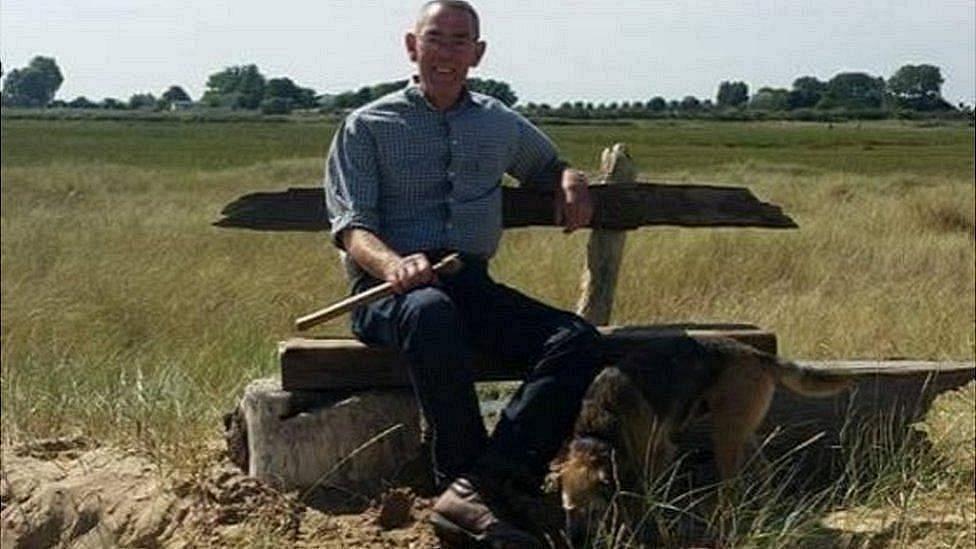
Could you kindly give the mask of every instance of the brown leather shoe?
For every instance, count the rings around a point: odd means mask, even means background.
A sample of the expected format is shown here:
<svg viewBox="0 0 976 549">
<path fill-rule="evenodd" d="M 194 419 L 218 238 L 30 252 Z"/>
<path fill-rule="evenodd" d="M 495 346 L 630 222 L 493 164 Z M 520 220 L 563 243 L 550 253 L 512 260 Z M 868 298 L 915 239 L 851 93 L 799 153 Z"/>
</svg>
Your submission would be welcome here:
<svg viewBox="0 0 976 549">
<path fill-rule="evenodd" d="M 497 515 L 496 508 L 471 480 L 463 477 L 455 480 L 439 498 L 434 505 L 429 519 L 442 542 L 452 547 L 531 548 L 542 547 L 539 541 L 528 533 L 517 528 Z"/>
</svg>

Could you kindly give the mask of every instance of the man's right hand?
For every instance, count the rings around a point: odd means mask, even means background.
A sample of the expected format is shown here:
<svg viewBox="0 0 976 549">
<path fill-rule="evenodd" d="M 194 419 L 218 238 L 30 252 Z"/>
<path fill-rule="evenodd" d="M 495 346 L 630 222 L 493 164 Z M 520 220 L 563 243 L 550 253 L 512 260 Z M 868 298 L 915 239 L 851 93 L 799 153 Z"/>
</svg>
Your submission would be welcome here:
<svg viewBox="0 0 976 549">
<path fill-rule="evenodd" d="M 390 248 L 377 236 L 369 230 L 354 228 L 342 232 L 342 238 L 345 249 L 356 263 L 373 277 L 390 283 L 396 293 L 401 294 L 419 286 L 436 282 L 437 277 L 428 258 L 422 252 L 402 257 Z"/>
<path fill-rule="evenodd" d="M 429 259 L 422 253 L 416 253 L 388 262 L 384 269 L 384 280 L 392 285 L 394 292 L 401 294 L 419 286 L 436 282 L 437 278 Z"/>
</svg>

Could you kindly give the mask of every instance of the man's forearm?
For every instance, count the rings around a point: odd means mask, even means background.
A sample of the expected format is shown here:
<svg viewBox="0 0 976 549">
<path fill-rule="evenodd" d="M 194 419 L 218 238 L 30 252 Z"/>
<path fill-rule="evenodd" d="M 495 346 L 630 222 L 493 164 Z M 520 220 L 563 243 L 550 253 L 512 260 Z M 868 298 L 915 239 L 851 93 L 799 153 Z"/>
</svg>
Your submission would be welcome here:
<svg viewBox="0 0 976 549">
<path fill-rule="evenodd" d="M 359 266 L 372 276 L 380 280 L 386 280 L 390 271 L 403 259 L 388 246 L 374 233 L 364 229 L 352 228 L 342 232 L 342 239 L 345 250 Z"/>
</svg>

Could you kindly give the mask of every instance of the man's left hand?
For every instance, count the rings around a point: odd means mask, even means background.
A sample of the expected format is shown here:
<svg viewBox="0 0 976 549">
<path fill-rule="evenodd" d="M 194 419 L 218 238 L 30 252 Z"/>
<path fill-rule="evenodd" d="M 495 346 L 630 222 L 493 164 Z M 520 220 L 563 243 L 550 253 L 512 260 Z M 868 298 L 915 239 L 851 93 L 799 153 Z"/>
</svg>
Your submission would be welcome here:
<svg viewBox="0 0 976 549">
<path fill-rule="evenodd" d="M 588 187 L 588 182 L 585 174 L 581 171 L 567 168 L 562 173 L 561 181 L 554 200 L 555 223 L 564 227 L 564 232 L 568 233 L 580 228 L 588 226 L 592 218 L 593 206 Z"/>
</svg>

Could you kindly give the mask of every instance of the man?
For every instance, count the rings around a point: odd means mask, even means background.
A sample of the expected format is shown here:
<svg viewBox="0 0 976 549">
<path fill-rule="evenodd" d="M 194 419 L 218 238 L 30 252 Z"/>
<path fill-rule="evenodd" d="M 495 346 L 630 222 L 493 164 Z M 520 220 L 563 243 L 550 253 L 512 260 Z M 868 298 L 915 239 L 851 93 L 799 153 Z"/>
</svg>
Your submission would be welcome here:
<svg viewBox="0 0 976 549">
<path fill-rule="evenodd" d="M 562 163 L 549 139 L 522 117 L 494 99 L 466 90 L 467 72 L 481 60 L 487 46 L 479 38 L 479 16 L 467 2 L 443 0 L 424 4 L 414 30 L 405 35 L 406 51 L 418 70 L 411 85 L 352 112 L 338 129 L 330 149 L 326 171 L 326 197 L 334 241 L 340 248 L 355 292 L 387 280 L 396 294 L 354 311 L 352 330 L 365 343 L 396 347 L 406 356 L 415 392 L 431 433 L 435 479 L 446 489 L 433 508 L 432 521 L 439 535 L 448 542 L 527 546 L 534 539 L 505 518 L 507 502 L 538 489 L 550 461 L 571 430 L 584 392 L 600 366 L 598 333 L 578 316 L 548 307 L 491 279 L 486 268 L 502 233 L 500 178 L 507 172 L 525 185 L 549 186 L 556 191 L 555 213 L 567 232 L 587 225 L 593 212 L 585 176 Z M 524 382 L 507 406 L 489 438 L 480 416 L 470 359 L 474 351 L 526 366 Z M 437 276 L 431 265 L 451 251 L 460 251 L 465 266 L 458 274 Z"/>
</svg>

